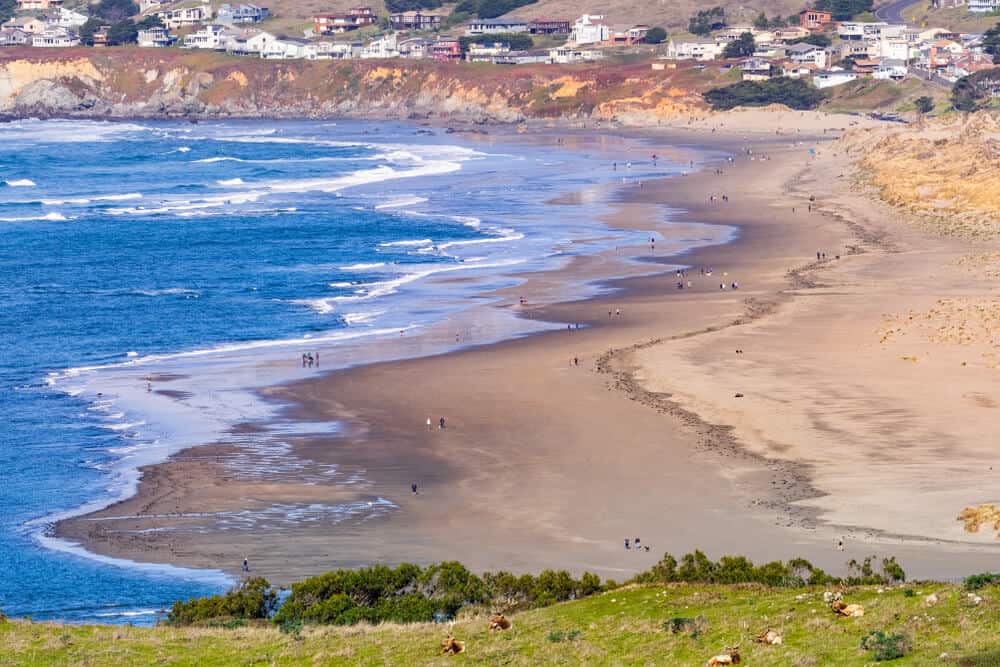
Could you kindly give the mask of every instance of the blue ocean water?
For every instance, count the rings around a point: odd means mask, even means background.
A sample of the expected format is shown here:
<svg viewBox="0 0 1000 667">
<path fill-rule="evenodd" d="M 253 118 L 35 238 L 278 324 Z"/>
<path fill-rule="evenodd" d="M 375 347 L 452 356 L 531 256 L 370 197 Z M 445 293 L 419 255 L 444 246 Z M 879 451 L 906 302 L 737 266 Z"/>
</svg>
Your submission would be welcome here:
<svg viewBox="0 0 1000 667">
<path fill-rule="evenodd" d="M 365 340 L 431 324 L 470 304 L 486 289 L 513 282 L 512 272 L 547 266 L 571 254 L 647 238 L 649 233 L 610 232 L 596 221 L 604 185 L 623 180 L 623 173 L 608 170 L 609 152 L 595 149 L 554 151 L 529 144 L 462 140 L 443 132 L 390 124 L 298 122 L 130 123 L 28 120 L 0 125 L 0 401 L 4 423 L 0 443 L 0 611 L 42 619 L 145 622 L 175 599 L 221 591 L 230 583 L 221 573 L 138 565 L 97 558 L 51 536 L 52 521 L 131 493 L 141 464 L 159 461 L 182 446 L 216 436 L 231 420 L 254 412 L 252 398 L 221 400 L 218 412 L 172 413 L 162 397 L 143 391 L 147 374 L 208 369 L 228 358 L 276 354 L 295 359 L 302 346 Z M 678 166 L 637 161 L 625 180 L 676 173 Z M 581 191 L 594 196 L 589 208 L 546 203 L 561 194 Z M 206 396 L 227 396 L 225 387 L 203 387 Z M 240 375 L 233 382 L 247 388 L 255 383 Z"/>
</svg>

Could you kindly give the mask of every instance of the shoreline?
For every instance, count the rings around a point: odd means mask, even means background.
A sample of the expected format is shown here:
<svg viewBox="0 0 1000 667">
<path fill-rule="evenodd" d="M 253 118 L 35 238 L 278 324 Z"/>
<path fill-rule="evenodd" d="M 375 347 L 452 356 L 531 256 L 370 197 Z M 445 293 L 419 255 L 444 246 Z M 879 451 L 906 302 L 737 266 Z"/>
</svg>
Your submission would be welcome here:
<svg viewBox="0 0 1000 667">
<path fill-rule="evenodd" d="M 640 392 L 640 398 L 657 397 L 658 402 L 663 392 L 656 392 L 645 386 L 641 378 L 637 381 L 635 368 L 630 367 L 634 353 L 642 353 L 645 344 L 652 348 L 660 346 L 658 340 L 672 340 L 696 338 L 705 333 L 713 334 L 726 328 L 726 318 L 732 323 L 748 324 L 758 319 L 760 315 L 769 315 L 782 308 L 795 298 L 786 292 L 814 288 L 822 284 L 814 277 L 818 270 L 828 267 L 825 263 L 810 268 L 811 262 L 781 269 L 776 267 L 792 263 L 789 256 L 759 258 L 755 254 L 767 254 L 760 252 L 783 233 L 793 231 L 785 229 L 778 231 L 769 228 L 767 224 L 760 221 L 751 221 L 741 224 L 741 236 L 734 242 L 721 246 L 713 246 L 682 255 L 681 259 L 686 263 L 690 260 L 696 265 L 708 260 L 710 266 L 740 267 L 740 271 L 755 268 L 763 274 L 759 279 L 760 284 L 749 288 L 749 281 L 741 278 L 741 295 L 750 294 L 749 303 L 740 298 L 736 304 L 726 293 L 720 300 L 720 295 L 705 289 L 685 293 L 679 292 L 674 296 L 684 296 L 680 299 L 663 296 L 672 282 L 668 271 L 654 276 L 646 276 L 609 281 L 612 286 L 626 286 L 624 291 L 610 294 L 604 294 L 581 302 L 559 303 L 547 304 L 539 307 L 531 306 L 520 315 L 529 319 L 565 322 L 579 322 L 589 325 L 585 330 L 573 331 L 570 335 L 591 339 L 586 341 L 588 365 L 592 365 L 595 370 L 593 377 L 589 379 L 582 395 L 590 400 L 609 384 L 614 388 L 624 389 L 627 391 L 615 393 L 625 394 L 626 401 L 644 403 L 628 396 L 630 388 L 633 392 Z M 446 377 L 469 384 L 466 373 L 456 373 L 456 370 L 468 371 L 482 364 L 498 363 L 497 359 L 508 359 L 513 355 L 522 355 L 531 357 L 538 361 L 564 347 L 559 339 L 567 334 L 561 331 L 554 331 L 546 333 L 535 334 L 523 339 L 517 339 L 480 348 L 472 348 L 440 356 L 376 364 L 343 371 L 336 371 L 314 380 L 306 380 L 268 390 L 265 394 L 279 396 L 284 400 L 293 400 L 300 406 L 289 411 L 289 415 L 296 418 L 306 418 L 311 421 L 333 417 L 345 418 L 352 425 L 344 436 L 322 439 L 303 439 L 294 445 L 297 451 L 315 454 L 313 460 L 321 459 L 323 455 L 330 456 L 330 449 L 341 448 L 331 456 L 337 461 L 345 449 L 352 451 L 347 460 L 357 457 L 357 465 L 368 461 L 365 456 L 371 457 L 371 453 L 362 452 L 364 442 L 392 442 L 395 454 L 402 452 L 401 443 L 406 442 L 409 446 L 419 442 L 419 455 L 414 458 L 407 470 L 413 478 L 412 470 L 419 469 L 431 480 L 430 488 L 448 489 L 450 483 L 462 488 L 464 480 L 473 479 L 485 484 L 487 481 L 471 475 L 467 464 L 458 460 L 457 456 L 469 456 L 474 454 L 480 463 L 487 462 L 508 475 L 513 474 L 507 470 L 510 466 L 503 463 L 498 454 L 489 457 L 489 451 L 482 453 L 483 445 L 478 446 L 471 454 L 457 442 L 435 443 L 424 443 L 428 436 L 412 432 L 415 424 L 422 424 L 422 419 L 415 419 L 411 413 L 409 419 L 401 419 L 397 414 L 388 419 L 373 418 L 373 414 L 379 414 L 385 418 L 388 404 L 402 411 L 406 408 L 405 404 L 399 404 L 400 399 L 385 392 L 385 387 L 398 386 L 386 379 L 386 375 L 419 380 L 424 375 L 445 371 Z M 565 561 L 574 559 L 560 559 L 560 550 L 566 548 L 566 544 L 586 545 L 594 554 L 590 559 L 597 558 L 600 562 L 597 569 L 606 576 L 613 572 L 626 572 L 647 567 L 652 563 L 647 563 L 644 555 L 634 558 L 629 557 L 630 563 L 623 568 L 617 564 L 621 559 L 619 554 L 612 553 L 608 545 L 621 552 L 620 542 L 616 539 L 613 546 L 607 526 L 601 530 L 602 538 L 597 540 L 582 534 L 569 534 L 567 539 L 553 539 L 553 544 L 537 547 L 533 542 L 546 539 L 546 529 L 550 536 L 558 532 L 559 520 L 554 516 L 533 517 L 519 505 L 531 505 L 527 501 L 525 489 L 515 487 L 489 488 L 490 501 L 467 504 L 471 497 L 483 491 L 479 489 L 457 488 L 464 497 L 464 503 L 454 504 L 458 501 L 449 500 L 453 509 L 464 505 L 481 513 L 476 520 L 455 521 L 446 511 L 429 511 L 424 507 L 415 507 L 413 502 L 398 503 L 408 522 L 415 519 L 420 528 L 436 534 L 436 538 L 429 538 L 419 530 L 411 526 L 406 527 L 408 534 L 407 539 L 393 538 L 384 548 L 377 544 L 378 539 L 384 539 L 381 534 L 364 526 L 352 526 L 349 534 L 342 536 L 331 536 L 326 540 L 307 535 L 291 535 L 292 539 L 299 539 L 301 547 L 312 546 L 334 550 L 341 549 L 346 555 L 324 556 L 319 560 L 328 559 L 331 564 L 326 569 L 342 564 L 371 562 L 383 559 L 390 562 L 397 562 L 410 559 L 406 554 L 393 552 L 393 547 L 400 549 L 405 546 L 418 554 L 414 559 L 421 560 L 420 554 L 428 554 L 427 558 L 442 560 L 449 556 L 445 555 L 455 551 L 473 553 L 468 549 L 473 546 L 485 551 L 482 540 L 486 538 L 499 539 L 492 529 L 487 531 L 475 530 L 478 519 L 486 518 L 503 526 L 504 530 L 500 531 L 506 537 L 511 536 L 520 540 L 516 550 L 506 549 L 504 555 L 499 557 L 509 559 L 519 552 L 536 550 L 540 552 L 530 557 L 524 557 L 524 561 L 529 569 L 533 567 L 537 569 L 546 558 L 551 566 L 563 566 Z M 754 525 L 751 529 L 737 530 L 736 540 L 728 540 L 728 543 L 735 544 L 747 541 L 750 535 L 763 530 L 775 519 L 775 515 L 781 516 L 783 508 L 793 508 L 799 512 L 796 520 L 804 523 L 808 530 L 816 530 L 820 527 L 826 534 L 830 532 L 827 526 L 818 527 L 812 522 L 822 512 L 815 507 L 803 507 L 795 504 L 804 500 L 822 498 L 822 491 L 812 488 L 806 472 L 810 469 L 799 463 L 778 463 L 778 470 L 767 470 L 772 460 L 762 456 L 744 446 L 739 454 L 750 459 L 747 466 L 751 469 L 741 471 L 743 479 L 733 479 L 728 473 L 721 475 L 712 475 L 711 466 L 707 466 L 695 457 L 686 462 L 692 470 L 696 470 L 704 478 L 712 480 L 712 484 L 730 487 L 716 492 L 710 503 L 714 503 L 751 518 Z M 679 215 L 681 219 L 702 218 L 710 213 L 704 203 L 698 206 L 692 196 L 687 206 L 682 206 L 674 200 L 683 198 L 679 181 L 687 179 L 687 183 L 699 183 L 695 188 L 708 186 L 712 180 L 706 172 L 698 175 L 668 179 L 663 183 L 649 183 L 640 197 L 633 191 L 632 201 L 623 201 L 615 220 L 615 224 L 629 224 L 629 209 L 646 207 L 648 213 L 649 201 L 641 202 L 637 200 L 659 197 L 668 199 L 670 205 L 685 209 L 685 213 Z M 710 430 L 709 439 L 722 440 L 716 443 L 724 450 L 734 450 L 741 441 L 730 426 L 712 426 L 712 421 L 700 416 L 697 410 L 692 410 L 680 403 L 676 403 L 667 395 L 668 412 L 673 411 L 672 417 L 674 421 L 688 422 L 686 428 L 695 430 L 706 427 Z M 283 567 L 278 564 L 282 562 L 282 555 L 276 557 L 260 556 L 251 557 L 256 569 L 262 570 L 276 582 L 285 582 L 298 578 L 310 571 L 314 574 L 324 570 L 323 566 L 317 566 L 318 562 L 315 557 L 311 557 L 311 563 L 289 567 L 286 559 Z M 672 326 L 671 322 L 665 322 L 653 312 L 661 306 L 672 305 L 670 301 L 684 301 L 687 307 L 684 311 L 687 317 L 693 320 L 705 321 L 707 325 L 699 329 L 693 328 L 677 330 L 674 334 L 663 336 L 658 339 L 648 337 L 649 330 Z M 795 233 L 803 237 L 796 240 L 801 244 L 807 241 L 816 247 L 815 241 L 821 241 L 824 247 L 839 243 L 845 248 L 843 254 L 846 260 L 850 251 L 850 246 L 854 244 L 852 237 L 858 233 L 859 229 L 837 230 L 810 230 L 794 229 Z M 508 292 L 507 297 L 513 300 L 515 292 L 533 293 L 535 291 L 544 292 L 547 287 L 546 280 L 551 281 L 574 279 L 574 267 L 568 267 L 562 271 L 542 272 L 537 275 L 529 274 L 526 284 Z M 483 437 L 494 446 L 502 446 L 508 455 L 525 454 L 497 432 L 504 428 L 494 421 L 486 424 L 479 424 L 474 436 L 478 438 Z M 241 550 L 245 551 L 254 544 L 275 549 L 279 547 L 277 543 L 290 536 L 269 537 L 249 541 L 233 540 L 230 544 L 230 556 L 218 551 L 207 556 L 222 557 L 234 561 L 233 555 Z M 606 304 L 623 304 L 628 324 L 622 328 L 626 330 L 619 335 L 617 330 L 603 322 L 601 316 L 594 314 L 604 312 Z M 809 550 L 821 554 L 828 550 L 833 538 L 832 535 L 823 539 L 823 547 L 818 546 L 819 540 L 807 540 L 799 533 L 778 530 L 773 534 L 782 537 L 787 544 L 810 544 Z M 178 469 L 190 472 L 205 461 L 211 461 L 214 456 L 206 451 L 199 452 L 197 456 L 193 450 L 186 450 L 172 462 L 178 465 Z M 405 496 L 407 484 L 403 481 L 405 477 L 397 471 L 395 475 L 388 474 L 390 465 L 382 459 L 388 458 L 388 454 L 383 453 L 376 457 L 379 463 L 386 466 L 382 472 L 386 473 L 384 480 L 376 483 L 376 487 L 395 485 L 396 493 Z M 518 505 L 516 514 L 525 521 L 520 530 L 510 530 L 509 519 L 489 510 L 491 503 L 495 505 L 505 503 Z M 685 433 L 677 438 L 678 442 L 673 443 L 672 455 L 682 455 L 699 449 L 702 444 L 697 434 Z M 197 567 L 206 563 L 206 555 L 203 546 L 199 551 L 198 540 L 189 543 L 190 553 L 173 552 L 174 560 L 191 563 Z M 460 530 L 476 534 L 475 544 L 462 546 L 451 545 L 441 548 L 440 542 L 449 531 Z M 651 555 L 658 559 L 665 549 L 676 553 L 684 548 L 669 546 L 671 539 L 668 533 L 659 531 Z M 793 483 L 790 489 L 780 489 L 776 491 L 772 488 L 781 470 L 792 470 Z M 177 499 L 172 497 L 171 502 L 191 503 L 197 501 L 195 490 L 189 483 L 188 488 L 180 493 Z M 557 494 L 542 495 L 535 499 L 539 501 L 548 500 L 563 508 L 571 507 L 572 503 Z M 373 521 L 380 528 L 384 526 L 390 530 L 400 530 L 399 519 L 395 518 L 395 525 L 385 525 L 394 523 L 394 515 Z M 616 406 L 615 410 L 618 417 L 627 414 L 631 418 L 645 421 L 650 415 L 644 415 Z M 640 462 L 660 460 L 654 450 L 647 450 L 636 460 Z M 727 548 L 725 539 L 721 545 L 698 544 L 696 540 L 690 540 L 694 548 L 716 549 Z M 596 353 L 609 341 L 616 350 L 607 358 Z M 142 498 L 142 504 L 151 507 L 166 501 L 155 496 Z M 607 454 L 597 451 L 592 447 L 586 451 L 595 458 L 603 460 L 607 465 L 613 461 L 606 459 Z M 762 495 L 764 499 L 754 497 L 749 507 L 740 501 L 732 502 L 732 497 L 751 496 Z M 663 426 L 658 418 L 649 420 L 647 436 Z M 335 405 L 326 397 L 346 395 L 345 387 L 350 390 L 352 398 L 336 401 Z M 485 564 L 473 555 L 471 558 L 459 558 L 474 567 Z M 519 376 L 512 379 L 514 387 L 524 382 L 526 370 L 522 368 Z M 686 522 L 686 530 L 694 530 L 694 525 L 705 517 L 697 517 Z M 672 496 L 676 501 L 679 495 L 683 498 L 683 494 L 668 494 L 664 496 L 656 493 L 657 500 L 669 500 Z M 167 496 L 179 490 L 169 488 L 170 482 L 183 486 L 183 482 L 167 479 Z M 893 544 L 882 544 L 877 546 L 890 548 L 882 552 L 900 554 L 900 549 L 892 548 Z M 834 560 L 840 563 L 847 557 L 842 554 L 831 554 L 831 558 L 827 558 L 827 562 Z M 651 522 L 658 512 L 650 513 L 646 511 L 638 513 L 645 515 L 643 521 Z M 779 151 L 779 159 L 783 164 L 783 168 L 789 168 L 787 157 Z M 555 378 L 561 371 L 548 367 L 544 372 Z M 600 480 L 586 478 L 584 486 L 600 484 Z M 489 388 L 474 383 L 473 388 L 478 392 L 486 392 Z M 208 448 L 225 448 L 225 444 L 203 446 L 194 449 L 201 450 Z M 651 482 L 655 477 L 647 475 L 638 475 L 644 482 Z M 449 521 L 443 528 L 435 525 L 435 521 Z M 569 569 L 577 569 L 583 565 L 574 561 Z M 98 542 L 104 547 L 113 546 L 113 539 L 109 542 Z M 707 306 L 713 311 L 710 313 L 696 312 Z M 731 167 L 735 170 L 741 167 L 749 167 L 749 162 Z M 579 518 L 574 516 L 574 522 L 585 533 L 584 526 L 578 524 Z M 172 464 L 153 468 L 154 477 L 159 475 L 158 469 Z M 371 557 L 363 556 L 370 551 L 381 552 Z M 627 529 L 621 529 L 622 537 L 633 532 Z M 583 419 L 583 415 L 573 411 L 572 417 Z M 534 507 L 544 507 L 545 502 L 535 502 Z M 763 476 L 764 480 L 747 481 L 748 479 Z M 788 557 L 792 554 L 772 554 L 776 557 Z M 463 437 L 471 437 L 471 432 L 459 433 Z M 231 571 L 236 562 L 223 567 Z M 758 276 L 751 274 L 754 283 L 758 283 Z M 783 137 L 780 143 L 788 143 L 789 137 Z M 817 563 L 823 565 L 824 561 L 813 556 Z M 532 533 L 532 539 L 525 538 L 524 533 Z M 567 490 L 560 486 L 557 490 L 564 494 Z M 361 395 L 362 399 L 352 399 L 354 394 Z M 573 502 L 586 504 L 583 499 L 577 499 Z M 519 470 L 514 473 L 515 477 L 526 471 Z M 643 411 L 650 412 L 647 406 L 640 406 Z M 634 342 L 652 339 L 652 343 Z M 691 493 L 700 484 L 686 490 Z M 836 224 L 847 223 L 846 219 L 841 219 Z M 969 543 L 961 542 L 963 548 L 969 547 Z M 280 493 L 289 493 L 291 489 L 283 489 Z M 633 312 L 639 315 L 633 323 Z M 449 424 L 453 423 L 453 417 L 449 414 Z M 660 262 L 672 259 L 659 257 Z M 726 215 L 733 217 L 732 208 Z M 448 436 L 455 427 L 449 426 Z M 648 529 L 642 528 L 643 534 L 648 534 Z M 505 569 L 519 569 L 515 567 L 505 566 Z M 631 337 L 631 341 L 621 341 L 627 337 Z M 533 423 L 536 428 L 544 424 Z M 605 433 L 604 442 L 610 440 Z M 753 556 L 756 552 L 751 551 L 747 555 Z M 465 361 L 471 358 L 475 361 L 470 363 Z M 732 457 L 730 453 L 720 458 Z M 486 563 L 490 568 L 498 566 Z M 702 300 L 693 297 L 696 293 Z M 536 395 L 543 397 L 544 391 Z M 421 489 L 427 488 L 421 482 Z M 591 562 L 585 564 L 594 565 L 598 563 Z M 721 316 L 723 324 L 718 324 Z M 384 387 L 379 391 L 379 383 Z M 539 510 L 536 514 L 545 514 Z M 272 575 L 267 569 L 273 569 Z M 419 543 L 422 536 L 424 543 Z M 643 539 L 648 544 L 651 540 Z M 844 243 L 845 239 L 852 243 Z M 458 430 L 462 430 L 466 427 L 462 426 Z M 544 459 L 552 462 L 552 458 Z M 528 489 L 532 494 L 536 491 Z M 871 543 L 873 550 L 876 545 Z M 716 294 L 710 297 L 706 294 Z M 636 563 L 641 558 L 641 564 Z M 747 259 L 748 254 L 753 257 Z M 560 274 L 554 276 L 549 273 Z M 147 550 L 146 555 L 151 555 Z M 737 139 L 731 139 L 739 143 Z M 431 557 L 435 553 L 439 555 Z M 905 556 L 901 559 L 905 562 Z M 272 558 L 274 563 L 270 564 Z"/>
</svg>

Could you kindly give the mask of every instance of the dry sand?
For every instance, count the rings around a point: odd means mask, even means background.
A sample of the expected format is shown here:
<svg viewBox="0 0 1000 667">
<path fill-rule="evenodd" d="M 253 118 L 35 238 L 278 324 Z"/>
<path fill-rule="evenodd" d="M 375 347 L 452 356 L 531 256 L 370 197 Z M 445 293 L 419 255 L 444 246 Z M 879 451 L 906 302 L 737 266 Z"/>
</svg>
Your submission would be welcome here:
<svg viewBox="0 0 1000 667">
<path fill-rule="evenodd" d="M 289 414 L 308 421 L 344 420 L 348 428 L 338 437 L 291 439 L 300 469 L 277 464 L 265 479 L 240 478 L 225 464 L 242 451 L 239 437 L 232 443 L 194 448 L 146 471 L 138 496 L 98 513 L 61 524 L 58 532 L 104 554 L 234 571 L 248 555 L 255 571 L 281 584 L 335 567 L 380 562 L 460 560 L 477 569 L 593 571 L 618 580 L 653 564 L 665 552 L 743 553 L 759 560 L 803 556 L 839 572 L 848 557 L 895 553 L 912 575 L 949 577 L 987 568 L 999 553 L 992 534 L 968 535 L 956 517 L 967 504 L 995 501 L 990 435 L 997 402 L 994 368 L 985 361 L 986 343 L 944 343 L 908 317 L 937 307 L 947 323 L 974 316 L 953 304 L 988 299 L 997 278 L 974 277 L 956 263 L 971 251 L 962 240 L 933 238 L 848 189 L 849 164 L 818 139 L 794 147 L 788 135 L 751 139 L 756 156 L 701 173 L 625 190 L 610 225 L 655 230 L 662 224 L 662 203 L 687 210 L 671 224 L 693 221 L 735 225 L 741 232 L 737 243 L 703 248 L 683 257 L 693 287 L 678 291 L 673 270 L 608 282 L 614 292 L 580 302 L 550 302 L 567 282 L 639 271 L 621 260 L 633 256 L 670 265 L 664 249 L 632 248 L 576 260 L 563 270 L 527 275 L 524 285 L 504 293 L 501 309 L 529 318 L 585 325 L 445 355 L 359 367 L 264 392 L 294 405 Z M 252 530 L 222 529 L 204 518 L 302 504 L 379 503 L 384 497 L 399 508 L 367 521 L 280 522 Z M 742 147 L 744 137 L 721 130 L 710 135 L 673 135 L 664 142 Z M 447 322 L 435 335 L 474 330 L 475 321 Z M 621 540 L 640 536 L 650 552 L 625 551 Z M 426 429 L 425 419 L 447 418 L 447 429 Z M 841 535 L 848 536 L 845 553 L 833 548 Z M 709 195 L 726 193 L 730 202 L 708 202 Z M 740 290 L 718 288 L 737 280 Z"/>
</svg>

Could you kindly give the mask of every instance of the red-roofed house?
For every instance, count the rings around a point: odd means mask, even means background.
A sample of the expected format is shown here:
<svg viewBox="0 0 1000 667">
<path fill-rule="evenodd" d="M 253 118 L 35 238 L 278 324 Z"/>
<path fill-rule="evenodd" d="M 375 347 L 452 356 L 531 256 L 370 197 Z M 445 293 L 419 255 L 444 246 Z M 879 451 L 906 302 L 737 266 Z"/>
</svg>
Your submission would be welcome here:
<svg viewBox="0 0 1000 667">
<path fill-rule="evenodd" d="M 833 22 L 831 13 L 819 10 L 811 9 L 804 9 L 799 13 L 800 21 L 800 26 L 812 31 L 822 31 Z"/>
</svg>

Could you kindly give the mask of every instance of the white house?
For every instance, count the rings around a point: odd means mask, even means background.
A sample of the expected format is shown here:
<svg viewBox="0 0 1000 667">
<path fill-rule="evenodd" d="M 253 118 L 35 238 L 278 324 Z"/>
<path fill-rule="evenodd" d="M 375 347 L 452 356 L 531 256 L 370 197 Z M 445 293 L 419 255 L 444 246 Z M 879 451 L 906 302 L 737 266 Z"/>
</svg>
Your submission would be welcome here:
<svg viewBox="0 0 1000 667">
<path fill-rule="evenodd" d="M 224 26 L 212 24 L 204 26 L 197 31 L 184 37 L 183 47 L 188 48 L 221 50 L 225 50 L 226 46 L 225 41 L 225 37 L 227 30 Z"/>
<path fill-rule="evenodd" d="M 874 68 L 872 75 L 874 79 L 882 79 L 901 80 L 905 78 L 908 71 L 906 62 L 902 60 L 884 59 Z"/>
<path fill-rule="evenodd" d="M 771 79 L 772 73 L 772 64 L 767 60 L 762 58 L 752 57 L 742 61 L 740 65 L 741 79 L 747 81 L 758 81 Z"/>
<path fill-rule="evenodd" d="M 611 27 L 606 23 L 603 15 L 594 15 L 584 14 L 574 22 L 573 28 L 568 41 L 578 45 L 597 44 L 608 42 L 611 37 Z"/>
<path fill-rule="evenodd" d="M 806 43 L 798 43 L 786 48 L 787 57 L 793 62 L 798 63 L 811 63 L 821 68 L 828 66 L 828 55 L 825 48 Z"/>
<path fill-rule="evenodd" d="M 46 22 L 32 16 L 24 16 L 10 19 L 2 25 L 3 28 L 16 29 L 32 35 L 41 33 L 50 27 Z"/>
<path fill-rule="evenodd" d="M 350 59 L 359 57 L 362 47 L 361 42 L 337 42 L 320 41 L 311 43 L 307 50 L 307 59 Z"/>
<path fill-rule="evenodd" d="M 164 27 L 153 27 L 151 28 L 138 30 L 137 39 L 137 43 L 139 47 L 148 48 L 159 48 L 171 46 L 175 40 Z"/>
<path fill-rule="evenodd" d="M 837 29 L 838 36 L 843 40 L 874 40 L 879 39 L 883 28 L 887 27 L 890 24 L 883 22 L 874 22 L 870 23 L 845 21 L 838 24 Z"/>
<path fill-rule="evenodd" d="M 7 46 L 19 46 L 28 44 L 31 39 L 31 35 L 21 29 L 10 27 L 0 28 L 0 47 Z"/>
<path fill-rule="evenodd" d="M 879 58 L 908 61 L 910 57 L 910 44 L 904 39 L 889 39 L 883 38 L 876 43 L 877 47 L 875 56 Z"/>
<path fill-rule="evenodd" d="M 477 19 L 466 24 L 466 35 L 492 34 L 507 33 L 524 33 L 528 32 L 528 22 L 516 19 Z"/>
<path fill-rule="evenodd" d="M 390 33 L 364 46 L 361 51 L 360 57 L 365 59 L 378 58 L 393 58 L 399 56 L 398 42 L 396 33 Z"/>
<path fill-rule="evenodd" d="M 712 38 L 695 38 L 683 41 L 671 39 L 668 43 L 667 58 L 681 60 L 690 59 L 702 61 L 713 60 L 721 56 L 725 48 L 725 43 L 721 43 Z"/>
<path fill-rule="evenodd" d="M 212 19 L 212 10 L 210 6 L 195 6 L 159 12 L 158 15 L 168 29 L 175 29 L 204 23 Z"/>
<path fill-rule="evenodd" d="M 266 8 L 248 4 L 233 5 L 227 4 L 223 4 L 219 8 L 216 14 L 216 22 L 226 25 L 243 24 L 251 24 L 260 22 L 266 19 L 269 15 L 269 10 Z"/>
<path fill-rule="evenodd" d="M 84 14 L 64 7 L 59 7 L 53 14 L 49 21 L 50 24 L 58 27 L 69 28 L 76 28 L 81 26 L 88 20 L 88 16 Z"/>
<path fill-rule="evenodd" d="M 604 57 L 600 51 L 592 49 L 587 50 L 583 49 L 578 49 L 571 46 L 564 46 L 550 49 L 549 56 L 551 63 L 558 64 L 567 64 L 596 61 Z"/>
<path fill-rule="evenodd" d="M 483 62 L 490 63 L 495 61 L 498 56 L 503 56 L 509 54 L 511 49 L 508 43 L 496 42 L 489 44 L 470 44 L 466 56 L 467 62 Z"/>
<path fill-rule="evenodd" d="M 416 37 L 398 41 L 398 51 L 401 57 L 407 58 L 418 59 L 427 58 L 431 57 L 431 47 L 435 42 L 435 40 L 427 38 Z"/>
<path fill-rule="evenodd" d="M 62 4 L 62 0 L 17 0 L 17 11 L 43 11 L 51 9 Z"/>
<path fill-rule="evenodd" d="M 70 47 L 79 45 L 80 41 L 77 35 L 63 28 L 56 27 L 47 29 L 39 33 L 33 35 L 31 39 L 31 46 L 38 48 L 55 48 Z"/>
<path fill-rule="evenodd" d="M 968 0 L 968 11 L 979 13 L 987 13 L 995 11 L 1000 8 L 1000 0 Z"/>
<path fill-rule="evenodd" d="M 858 75 L 853 72 L 846 70 L 818 70 L 813 75 L 812 82 L 814 86 L 821 89 L 845 84 L 856 80 Z"/>
</svg>

